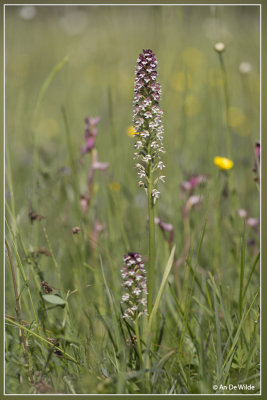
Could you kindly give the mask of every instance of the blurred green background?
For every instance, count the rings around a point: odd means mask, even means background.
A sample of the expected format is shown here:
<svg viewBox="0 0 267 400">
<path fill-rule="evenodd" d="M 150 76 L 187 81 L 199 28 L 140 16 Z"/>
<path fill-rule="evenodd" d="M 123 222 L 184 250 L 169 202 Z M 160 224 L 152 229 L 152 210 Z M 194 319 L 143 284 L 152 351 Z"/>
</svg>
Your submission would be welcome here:
<svg viewBox="0 0 267 400">
<path fill-rule="evenodd" d="M 217 171 L 213 164 L 213 156 L 227 156 L 226 145 L 225 107 L 219 61 L 213 47 L 216 42 L 223 41 L 226 46 L 224 57 L 229 89 L 232 138 L 232 157 L 235 164 L 234 179 L 241 208 L 246 208 L 253 217 L 259 217 L 259 203 L 251 170 L 254 162 L 253 146 L 260 134 L 259 118 L 260 96 L 259 64 L 260 44 L 259 7 L 247 6 L 141 6 L 53 6 L 24 7 L 6 6 L 6 135 L 10 156 L 14 185 L 16 207 L 22 218 L 26 218 L 29 203 L 36 189 L 32 172 L 33 158 L 33 131 L 37 132 L 39 148 L 39 168 L 44 181 L 38 182 L 39 214 L 45 209 L 46 217 L 53 221 L 62 205 L 58 198 L 60 169 L 69 165 L 65 131 L 61 108 L 65 107 L 69 123 L 75 157 L 77 162 L 83 141 L 84 117 L 88 115 L 101 117 L 97 146 L 100 160 L 109 162 L 109 181 L 120 182 L 123 192 L 121 216 L 129 232 L 133 232 L 141 252 L 145 222 L 142 208 L 146 207 L 145 194 L 138 188 L 133 159 L 133 140 L 127 136 L 127 129 L 132 122 L 132 104 L 136 58 L 143 48 L 152 48 L 159 60 L 159 80 L 162 86 L 161 106 L 164 112 L 166 160 L 166 184 L 162 187 L 159 213 L 164 220 L 172 221 L 177 227 L 181 219 L 180 184 L 194 173 L 205 174 L 216 177 Z M 55 76 L 45 95 L 37 123 L 32 122 L 34 111 L 41 86 L 54 66 L 67 56 L 70 60 Z M 99 213 L 105 218 L 105 205 L 102 194 L 109 189 L 100 185 L 97 205 Z M 88 168 L 80 168 L 81 191 L 86 190 L 86 176 Z M 241 62 L 249 63 L 251 70 L 247 73 L 240 73 Z M 58 226 L 53 226 L 54 233 Z"/>
</svg>

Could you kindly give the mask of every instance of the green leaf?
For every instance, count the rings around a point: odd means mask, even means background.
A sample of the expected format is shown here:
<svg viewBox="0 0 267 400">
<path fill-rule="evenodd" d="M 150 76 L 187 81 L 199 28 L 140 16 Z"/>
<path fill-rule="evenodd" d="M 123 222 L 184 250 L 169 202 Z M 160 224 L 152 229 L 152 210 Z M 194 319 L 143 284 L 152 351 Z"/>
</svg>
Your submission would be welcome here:
<svg viewBox="0 0 267 400">
<path fill-rule="evenodd" d="M 175 251 L 175 247 L 177 246 L 174 246 L 171 252 L 170 256 L 166 265 L 162 279 L 161 285 L 159 289 L 158 294 L 156 298 L 155 303 L 150 316 L 149 321 L 149 327 L 151 331 L 152 324 L 154 317 L 156 314 L 159 306 L 160 300 L 170 272 L 173 264 L 174 257 Z"/>
<path fill-rule="evenodd" d="M 56 295 L 51 295 L 47 294 L 42 296 L 44 300 L 50 303 L 58 305 L 62 305 L 66 304 L 66 301 L 64 300 L 60 297 Z"/>
</svg>

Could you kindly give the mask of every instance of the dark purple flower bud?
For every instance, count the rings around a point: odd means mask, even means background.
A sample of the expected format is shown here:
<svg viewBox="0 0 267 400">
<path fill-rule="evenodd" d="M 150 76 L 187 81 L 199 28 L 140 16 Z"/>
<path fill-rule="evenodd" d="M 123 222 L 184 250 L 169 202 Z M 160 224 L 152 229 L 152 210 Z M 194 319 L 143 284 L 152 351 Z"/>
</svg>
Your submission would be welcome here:
<svg viewBox="0 0 267 400">
<path fill-rule="evenodd" d="M 257 141 L 254 148 L 255 161 L 254 166 L 252 170 L 255 174 L 254 180 L 257 182 L 259 182 L 260 176 L 260 171 L 259 173 L 260 165 L 260 151 L 261 153 L 260 145 L 260 141 Z"/>
<path fill-rule="evenodd" d="M 78 234 L 80 231 L 81 230 L 80 227 L 77 226 L 72 228 L 72 233 L 74 234 Z"/>
<path fill-rule="evenodd" d="M 255 153 L 256 159 L 257 157 L 260 162 L 260 141 L 257 141 L 255 147 Z"/>
</svg>

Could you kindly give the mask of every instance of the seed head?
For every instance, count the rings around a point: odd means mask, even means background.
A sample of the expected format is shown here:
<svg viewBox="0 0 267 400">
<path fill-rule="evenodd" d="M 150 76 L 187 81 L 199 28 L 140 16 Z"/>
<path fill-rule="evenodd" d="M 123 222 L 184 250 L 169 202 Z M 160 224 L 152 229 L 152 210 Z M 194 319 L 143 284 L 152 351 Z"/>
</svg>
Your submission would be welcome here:
<svg viewBox="0 0 267 400">
<path fill-rule="evenodd" d="M 223 42 L 217 42 L 214 46 L 215 51 L 219 52 L 217 53 L 221 53 L 225 50 L 225 46 Z"/>
</svg>

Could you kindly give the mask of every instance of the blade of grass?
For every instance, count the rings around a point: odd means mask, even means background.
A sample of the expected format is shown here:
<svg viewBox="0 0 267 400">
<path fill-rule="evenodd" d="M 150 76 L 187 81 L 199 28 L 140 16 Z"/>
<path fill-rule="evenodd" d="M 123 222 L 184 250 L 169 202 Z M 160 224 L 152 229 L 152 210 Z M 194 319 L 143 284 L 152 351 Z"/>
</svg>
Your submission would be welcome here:
<svg viewBox="0 0 267 400">
<path fill-rule="evenodd" d="M 123 347 L 122 347 L 120 335 L 117 320 L 118 322 L 118 317 L 116 312 L 115 303 L 112 297 L 109 287 L 108 287 L 105 275 L 101 255 L 100 258 L 100 262 L 102 274 L 106 291 L 108 297 L 111 310 L 111 313 L 113 321 L 114 332 L 116 340 L 118 350 L 119 354 L 116 355 L 116 359 L 118 374 L 117 389 L 118 393 L 121 393 L 122 388 L 124 385 L 123 375 L 121 371 L 125 370 L 126 366 L 125 360 L 122 356 L 123 350 L 122 352 Z"/>
<path fill-rule="evenodd" d="M 233 343 L 230 350 L 229 351 L 227 356 L 222 367 L 224 369 L 229 359 L 234 351 L 236 345 L 238 341 L 239 337 L 243 324 L 247 317 L 258 295 L 260 290 L 260 288 L 259 287 L 247 311 L 243 313 L 241 320 L 236 333 L 233 340 Z"/>
<path fill-rule="evenodd" d="M 164 288 L 167 282 L 173 263 L 175 251 L 176 246 L 173 246 L 172 250 L 166 265 L 164 271 L 161 284 L 151 313 L 149 317 L 149 324 L 148 322 L 149 331 L 151 331 L 152 325 L 159 306 L 160 301 L 163 293 Z"/>
<path fill-rule="evenodd" d="M 64 66 L 68 61 L 70 57 L 66 56 L 60 61 L 60 62 L 56 64 L 42 85 L 40 91 L 38 95 L 36 104 L 33 115 L 34 125 L 36 125 L 40 112 L 40 107 L 44 97 L 49 87 L 55 76 Z M 36 126 L 34 126 L 34 135 L 33 140 L 34 138 L 33 160 L 33 174 L 37 173 L 38 161 L 38 136 Z"/>
<path fill-rule="evenodd" d="M 180 305 L 179 301 L 171 284 L 169 284 L 170 289 L 176 304 L 179 312 L 183 320 L 185 317 L 185 315 L 181 305 Z M 188 332 L 193 344 L 196 349 L 197 350 L 198 350 L 198 346 L 197 341 L 195 335 L 194 335 L 189 323 L 187 319 L 186 321 L 186 325 Z"/>
<path fill-rule="evenodd" d="M 26 276 L 26 274 L 24 270 L 23 264 L 20 258 L 17 248 L 16 244 L 12 238 L 13 237 L 12 232 L 7 221 L 6 220 L 6 224 L 11 234 L 12 247 L 13 247 L 17 263 L 19 269 L 24 281 L 25 286 L 26 285 L 29 298 L 34 317 L 37 327 L 38 332 L 41 337 L 41 335 L 39 321 L 35 308 L 31 292 L 29 287 L 28 280 Z M 42 346 L 43 354 L 44 356 L 45 354 L 43 344 L 41 341 Z"/>
<path fill-rule="evenodd" d="M 241 319 L 242 312 L 243 294 L 244 277 L 245 261 L 245 254 L 246 246 L 245 248 L 246 242 L 246 222 L 244 221 L 243 233 L 241 247 L 241 251 L 240 270 L 240 280 L 239 299 L 239 313 Z"/>
<path fill-rule="evenodd" d="M 15 299 L 17 311 L 17 315 L 19 320 L 20 325 L 22 325 L 21 310 L 20 305 L 19 296 L 16 283 L 15 272 L 13 265 L 10 249 L 7 240 L 5 240 L 5 243 L 8 255 L 10 265 L 11 269 L 13 283 L 14 289 Z M 28 347 L 25 337 L 24 332 L 24 330 L 21 330 L 21 335 L 25 353 L 25 356 L 28 364 L 30 381 L 33 383 L 32 368 L 32 363 L 31 358 L 29 354 Z"/>
<path fill-rule="evenodd" d="M 26 331 L 37 338 L 42 342 L 48 344 L 51 348 L 51 346 L 55 348 L 55 350 L 57 350 L 61 352 L 64 356 L 68 358 L 72 361 L 76 363 L 78 363 L 73 357 L 64 351 L 64 350 L 50 342 L 48 340 L 37 334 L 31 330 L 22 325 L 7 317 L 5 317 L 5 320 L 13 325 L 14 325 Z"/>
<path fill-rule="evenodd" d="M 217 381 L 220 382 L 221 373 L 222 357 L 221 339 L 220 322 L 218 314 L 218 309 L 217 298 L 214 286 L 213 288 L 214 304 L 215 321 L 216 331 L 217 341 L 216 339 L 217 349 Z"/>
<path fill-rule="evenodd" d="M 251 280 L 251 278 L 254 272 L 260 258 L 260 252 L 259 252 L 256 257 L 253 264 L 251 269 L 245 286 L 243 292 L 243 298 L 244 298 L 248 288 L 249 284 Z"/>
</svg>

